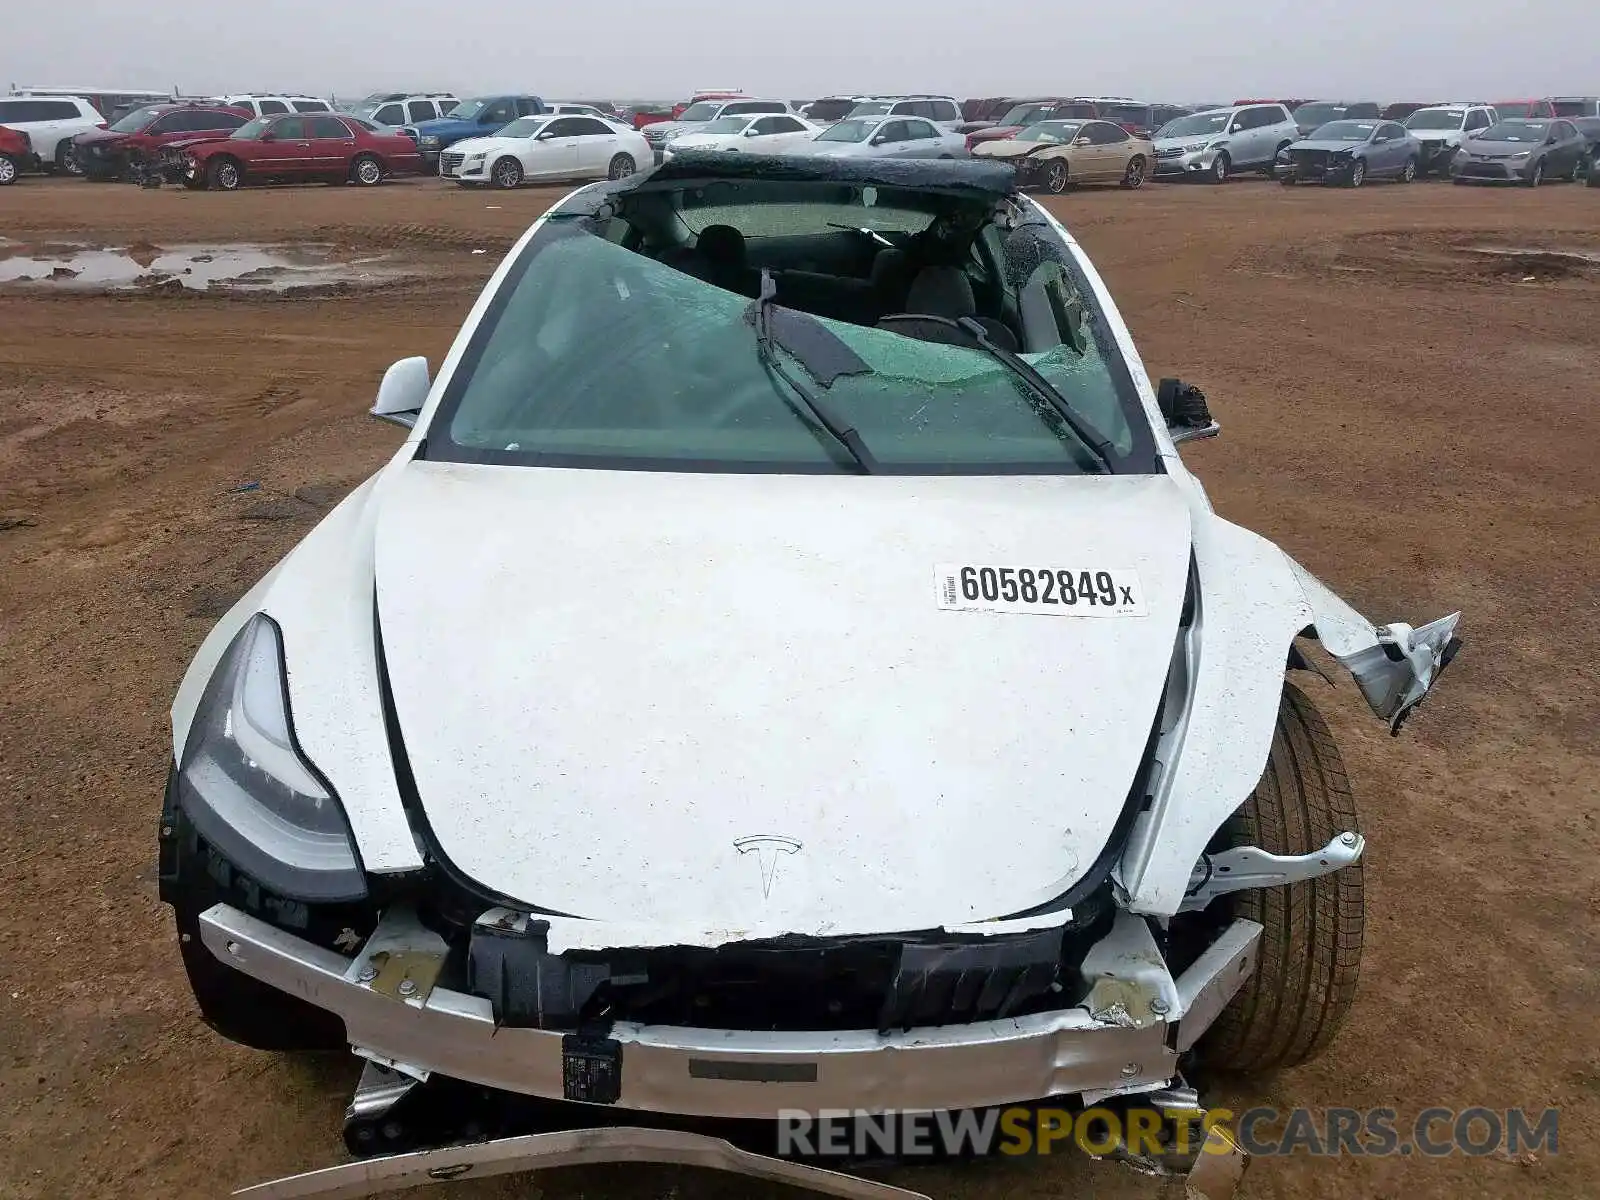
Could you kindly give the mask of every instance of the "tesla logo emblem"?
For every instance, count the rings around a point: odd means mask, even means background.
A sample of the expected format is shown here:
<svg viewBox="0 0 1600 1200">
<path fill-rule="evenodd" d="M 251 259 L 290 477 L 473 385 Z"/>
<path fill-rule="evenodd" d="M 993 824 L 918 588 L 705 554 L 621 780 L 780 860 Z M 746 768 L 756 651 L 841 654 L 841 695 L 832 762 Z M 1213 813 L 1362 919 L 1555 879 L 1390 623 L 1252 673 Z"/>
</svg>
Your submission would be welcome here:
<svg viewBox="0 0 1600 1200">
<path fill-rule="evenodd" d="M 740 854 L 756 854 L 762 880 L 763 897 L 769 897 L 780 856 L 796 854 L 802 847 L 802 843 L 795 839 L 780 835 L 751 835 L 734 840 L 734 845 Z"/>
</svg>

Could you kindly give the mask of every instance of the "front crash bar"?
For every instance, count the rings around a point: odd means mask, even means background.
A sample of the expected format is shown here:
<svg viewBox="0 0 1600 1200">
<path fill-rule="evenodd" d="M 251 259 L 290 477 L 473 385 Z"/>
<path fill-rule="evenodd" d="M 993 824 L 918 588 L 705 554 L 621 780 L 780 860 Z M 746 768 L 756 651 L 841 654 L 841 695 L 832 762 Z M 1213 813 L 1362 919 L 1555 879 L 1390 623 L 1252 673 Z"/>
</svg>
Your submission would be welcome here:
<svg viewBox="0 0 1600 1200">
<path fill-rule="evenodd" d="M 232 1195 L 257 1200 L 293 1200 L 303 1197 L 343 1200 L 438 1183 L 561 1167 L 636 1162 L 691 1166 L 726 1171 L 851 1200 L 929 1200 L 924 1194 L 843 1173 L 747 1151 L 719 1138 L 689 1132 L 635 1127 L 601 1127 L 526 1135 L 472 1144 L 354 1161 L 240 1189 Z"/>
</svg>

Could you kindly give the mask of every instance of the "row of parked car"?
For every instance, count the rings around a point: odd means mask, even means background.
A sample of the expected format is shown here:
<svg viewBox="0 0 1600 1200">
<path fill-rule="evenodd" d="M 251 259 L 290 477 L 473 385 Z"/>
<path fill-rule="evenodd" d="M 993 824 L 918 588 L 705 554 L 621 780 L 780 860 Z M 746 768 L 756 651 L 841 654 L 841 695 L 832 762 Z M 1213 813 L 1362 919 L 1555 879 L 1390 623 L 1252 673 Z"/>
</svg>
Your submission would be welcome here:
<svg viewBox="0 0 1600 1200">
<path fill-rule="evenodd" d="M 380 93 L 346 105 L 315 97 L 250 94 L 149 103 L 110 94 L 60 95 L 37 90 L 0 98 L 0 184 L 31 168 L 62 171 L 97 181 L 128 179 L 230 190 L 257 181 L 326 180 L 372 186 L 391 176 L 435 172 L 464 186 L 514 187 L 531 180 L 620 178 L 685 151 L 803 154 L 835 157 L 992 158 L 1013 164 L 1025 184 L 1059 192 L 1080 184 L 1106 182 L 1137 188 L 1148 179 L 1191 177 L 1221 182 L 1242 171 L 1276 175 L 1286 183 L 1411 179 L 1428 174 L 1530 182 L 1583 176 L 1600 143 L 1600 97 L 1566 97 L 1492 104 L 1380 104 L 1373 102 L 1250 100 L 1196 109 L 1118 97 L 1037 97 L 959 104 L 952 96 L 926 95 L 828 97 L 805 105 L 731 91 L 699 95 L 664 112 L 651 106 L 628 112 L 603 102 L 547 101 L 532 93 L 460 98 L 449 92 Z M 95 106 L 119 101 L 109 122 Z"/>
</svg>

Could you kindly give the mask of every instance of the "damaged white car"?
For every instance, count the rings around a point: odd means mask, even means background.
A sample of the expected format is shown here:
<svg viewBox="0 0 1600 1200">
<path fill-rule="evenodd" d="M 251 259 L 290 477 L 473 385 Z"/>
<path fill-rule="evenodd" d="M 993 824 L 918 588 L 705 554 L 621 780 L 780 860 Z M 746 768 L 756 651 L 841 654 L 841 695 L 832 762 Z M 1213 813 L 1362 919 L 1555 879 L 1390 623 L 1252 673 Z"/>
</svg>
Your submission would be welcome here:
<svg viewBox="0 0 1600 1200">
<path fill-rule="evenodd" d="M 413 1082 L 442 1079 L 528 1096 L 699 1117 L 771 1118 L 786 1110 L 924 1111 L 1148 1093 L 1175 1084 L 1191 1057 L 1237 1070 L 1291 1065 L 1324 1049 L 1350 1007 L 1362 941 L 1361 824 L 1329 729 L 1288 673 L 1308 665 L 1296 640 L 1314 639 L 1352 674 L 1375 713 L 1397 731 L 1455 653 L 1457 615 L 1422 625 L 1372 623 L 1269 542 L 1216 516 L 1176 445 L 1218 431 L 1199 390 L 1172 380 L 1153 388 L 1106 288 L 1069 233 L 993 164 L 789 160 L 684 154 L 654 172 L 573 192 L 519 240 L 486 287 L 436 376 L 415 357 L 390 368 L 373 411 L 410 429 L 400 449 L 242 599 L 205 640 L 178 693 L 160 844 L 162 897 L 175 908 L 183 959 L 204 1019 L 230 1039 L 273 1050 L 347 1045 L 399 1086 L 352 1108 L 354 1149 L 386 1149 L 381 1115 Z"/>
</svg>

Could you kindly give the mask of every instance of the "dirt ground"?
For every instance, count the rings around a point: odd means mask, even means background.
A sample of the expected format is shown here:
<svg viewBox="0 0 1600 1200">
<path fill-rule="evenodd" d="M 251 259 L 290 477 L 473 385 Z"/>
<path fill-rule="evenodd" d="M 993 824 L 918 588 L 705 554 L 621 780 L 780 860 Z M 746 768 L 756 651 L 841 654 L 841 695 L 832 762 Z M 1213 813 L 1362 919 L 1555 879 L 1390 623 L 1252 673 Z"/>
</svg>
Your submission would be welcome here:
<svg viewBox="0 0 1600 1200">
<path fill-rule="evenodd" d="M 1600 545 L 1600 269 L 1557 257 L 1479 255 L 1472 247 L 1600 249 L 1600 193 L 1567 186 L 1499 192 L 1426 184 L 1326 192 L 1246 182 L 1096 191 L 1052 201 L 1106 276 L 1154 377 L 1176 373 L 1206 388 L 1225 436 L 1186 449 L 1222 514 L 1270 536 L 1374 618 L 1420 621 L 1462 608 L 1468 649 L 1397 742 L 1345 686 L 1314 689 L 1345 750 L 1368 830 L 1368 939 L 1362 988 L 1350 1024 L 1320 1062 L 1217 1092 L 1217 1103 L 1363 1107 L 1562 1107 L 1558 1155 L 1258 1160 L 1246 1178 L 1245 1197 L 1593 1196 L 1600 1187 L 1600 955 L 1595 780 L 1600 771 L 1597 580 Z M 0 1197 L 197 1197 L 343 1159 L 338 1128 L 355 1069 L 258 1055 L 223 1043 L 196 1020 L 154 880 L 156 812 L 170 744 L 167 709 L 184 665 L 215 617 L 398 443 L 398 431 L 363 416 L 388 362 L 418 352 L 438 364 L 484 277 L 553 194 L 472 195 L 429 181 L 377 189 L 300 188 L 216 195 L 27 179 L 0 193 L 0 261 L 30 244 L 316 243 L 425 270 L 413 279 L 307 296 L 73 292 L 69 281 L 0 287 L 0 845 Z M 1182 1189 L 1078 1157 L 898 1171 L 892 1178 L 942 1197 L 1181 1197 Z M 644 1197 L 780 1194 L 689 1171 L 619 1168 L 549 1173 L 523 1185 L 459 1185 L 454 1196 Z"/>
</svg>

